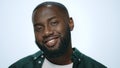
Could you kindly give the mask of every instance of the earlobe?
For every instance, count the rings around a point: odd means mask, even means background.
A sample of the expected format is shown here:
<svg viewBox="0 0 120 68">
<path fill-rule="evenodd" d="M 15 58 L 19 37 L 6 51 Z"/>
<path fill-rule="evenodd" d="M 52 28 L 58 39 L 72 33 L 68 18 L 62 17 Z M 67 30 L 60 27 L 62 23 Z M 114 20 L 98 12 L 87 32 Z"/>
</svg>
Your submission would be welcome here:
<svg viewBox="0 0 120 68">
<path fill-rule="evenodd" d="M 71 31 L 72 31 L 74 27 L 74 23 L 72 17 L 70 17 L 69 20 L 70 20 L 69 25 Z"/>
</svg>

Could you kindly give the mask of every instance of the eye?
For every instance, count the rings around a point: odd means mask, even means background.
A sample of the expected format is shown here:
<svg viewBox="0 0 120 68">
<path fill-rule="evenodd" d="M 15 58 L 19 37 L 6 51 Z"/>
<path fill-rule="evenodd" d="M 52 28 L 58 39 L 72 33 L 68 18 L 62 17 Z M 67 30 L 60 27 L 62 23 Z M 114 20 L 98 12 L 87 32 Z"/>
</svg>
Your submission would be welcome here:
<svg viewBox="0 0 120 68">
<path fill-rule="evenodd" d="M 56 26 L 58 23 L 56 20 L 55 22 L 51 22 L 51 24 L 52 26 Z"/>
<path fill-rule="evenodd" d="M 39 32 L 43 31 L 43 26 L 35 26 L 35 31 Z"/>
</svg>

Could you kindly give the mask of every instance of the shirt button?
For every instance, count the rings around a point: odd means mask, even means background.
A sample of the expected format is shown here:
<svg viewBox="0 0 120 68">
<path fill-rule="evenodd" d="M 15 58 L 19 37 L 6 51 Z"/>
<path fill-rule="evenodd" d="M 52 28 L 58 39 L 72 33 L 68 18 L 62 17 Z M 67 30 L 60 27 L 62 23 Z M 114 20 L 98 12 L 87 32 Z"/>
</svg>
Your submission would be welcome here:
<svg viewBox="0 0 120 68">
<path fill-rule="evenodd" d="M 42 58 L 45 56 L 41 55 L 41 59 Z"/>
<path fill-rule="evenodd" d="M 42 61 L 38 61 L 38 64 L 42 63 L 40 62 Z"/>
<path fill-rule="evenodd" d="M 82 59 L 77 59 L 80 61 Z"/>
<path fill-rule="evenodd" d="M 38 59 L 36 58 L 38 57 L 34 57 L 34 60 Z"/>
</svg>

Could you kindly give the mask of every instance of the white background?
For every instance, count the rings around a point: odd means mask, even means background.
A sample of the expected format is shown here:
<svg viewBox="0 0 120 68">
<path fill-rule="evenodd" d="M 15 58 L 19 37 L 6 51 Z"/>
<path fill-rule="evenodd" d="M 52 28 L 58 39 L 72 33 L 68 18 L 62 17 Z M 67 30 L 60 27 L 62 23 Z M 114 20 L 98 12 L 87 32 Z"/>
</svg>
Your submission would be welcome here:
<svg viewBox="0 0 120 68">
<path fill-rule="evenodd" d="M 120 62 L 120 0 L 55 0 L 62 3 L 68 8 L 71 17 L 73 17 L 75 25 L 75 27 L 73 31 L 72 32 L 72 41 L 73 47 L 74 47 L 78 48 L 81 52 L 91 57 L 105 65 L 109 68 L 119 68 Z M 18 60 L 39 50 L 35 44 L 34 41 L 34 36 L 32 24 L 31 19 L 32 12 L 35 7 L 40 3 L 44 1 L 45 0 L 0 0 L 0 47 L 0 68 L 6 68 L 10 65 Z"/>
</svg>

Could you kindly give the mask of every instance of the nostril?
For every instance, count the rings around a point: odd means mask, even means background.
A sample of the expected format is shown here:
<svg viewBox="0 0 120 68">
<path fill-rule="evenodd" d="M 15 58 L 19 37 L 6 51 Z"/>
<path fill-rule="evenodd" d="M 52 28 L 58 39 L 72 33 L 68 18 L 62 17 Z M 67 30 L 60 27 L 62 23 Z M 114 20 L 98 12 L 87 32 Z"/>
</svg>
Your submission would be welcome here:
<svg viewBox="0 0 120 68">
<path fill-rule="evenodd" d="M 49 36 L 50 35 L 54 32 L 50 31 L 47 31 L 46 33 L 45 31 L 45 35 Z"/>
<path fill-rule="evenodd" d="M 47 32 L 46 31 L 43 35 L 43 39 L 45 39 L 52 36 L 53 34 L 53 32 L 51 31 Z"/>
<path fill-rule="evenodd" d="M 48 36 L 53 35 L 53 31 L 50 29 L 45 29 L 44 33 L 43 34 L 44 36 Z"/>
</svg>

